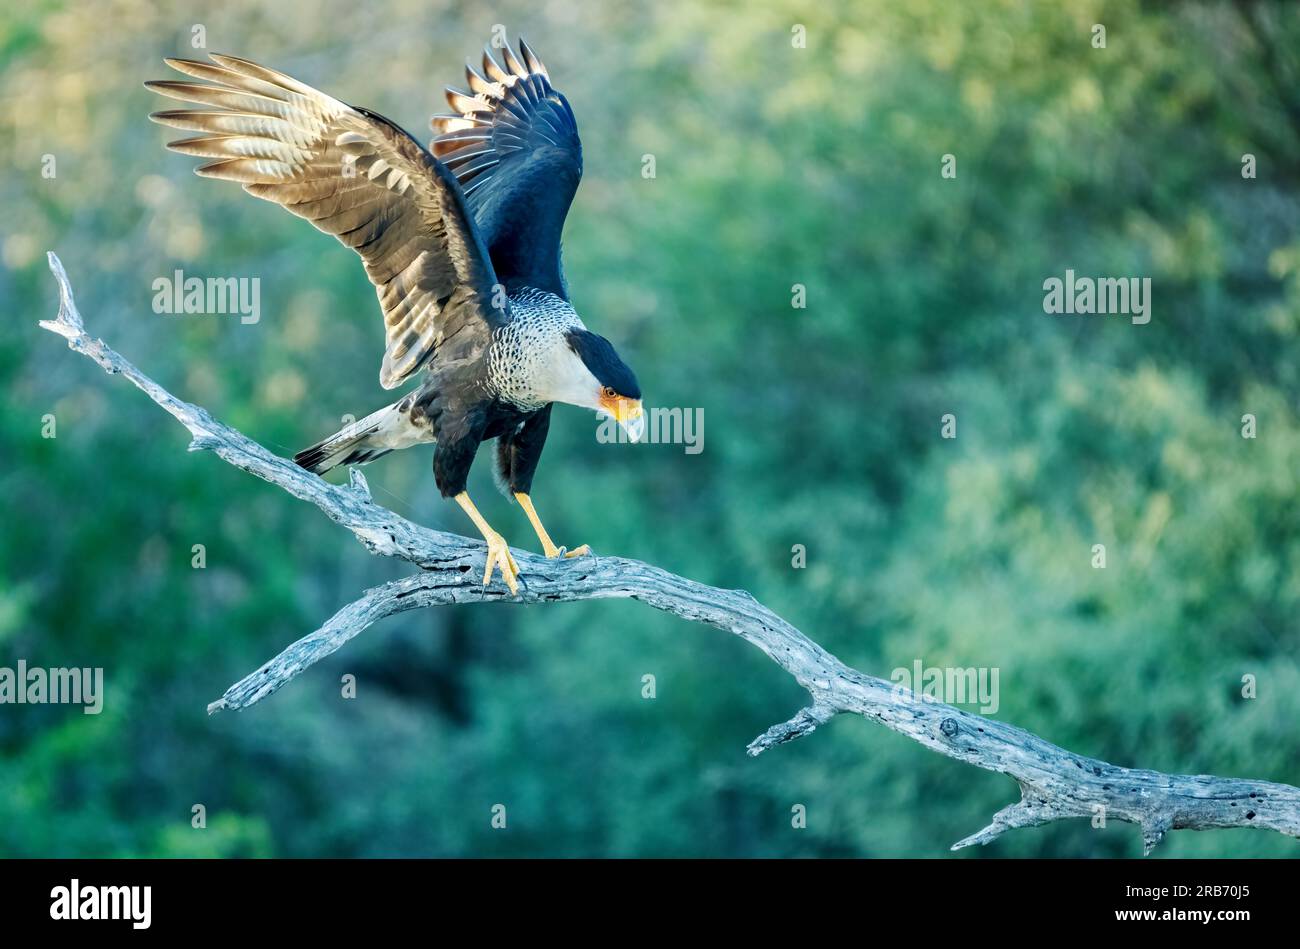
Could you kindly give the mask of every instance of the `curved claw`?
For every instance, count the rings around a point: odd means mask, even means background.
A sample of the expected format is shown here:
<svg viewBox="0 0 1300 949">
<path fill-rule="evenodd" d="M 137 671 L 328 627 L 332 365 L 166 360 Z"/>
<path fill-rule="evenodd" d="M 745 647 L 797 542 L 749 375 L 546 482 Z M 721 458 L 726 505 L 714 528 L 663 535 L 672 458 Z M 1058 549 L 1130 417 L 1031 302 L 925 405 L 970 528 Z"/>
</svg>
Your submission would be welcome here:
<svg viewBox="0 0 1300 949">
<path fill-rule="evenodd" d="M 483 583 L 485 587 L 490 585 L 494 569 L 499 568 L 503 579 L 513 595 L 518 595 L 518 577 L 519 569 L 504 538 L 497 534 L 487 539 L 488 546 Z"/>
<path fill-rule="evenodd" d="M 593 555 L 589 545 L 584 544 L 570 551 L 564 546 L 558 546 L 546 545 L 544 549 L 545 556 L 551 559 L 562 558 L 572 558 Z"/>
</svg>

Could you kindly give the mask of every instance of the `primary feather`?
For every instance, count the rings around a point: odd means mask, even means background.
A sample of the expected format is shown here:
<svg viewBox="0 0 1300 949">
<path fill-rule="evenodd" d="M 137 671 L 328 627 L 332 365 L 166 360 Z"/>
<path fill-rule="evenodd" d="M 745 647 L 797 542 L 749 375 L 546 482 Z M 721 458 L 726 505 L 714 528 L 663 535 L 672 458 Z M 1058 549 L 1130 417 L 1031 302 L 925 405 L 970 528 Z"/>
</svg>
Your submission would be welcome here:
<svg viewBox="0 0 1300 949">
<path fill-rule="evenodd" d="M 164 96 L 205 107 L 199 110 L 156 111 L 150 118 L 164 125 L 204 134 L 170 143 L 173 150 L 214 160 L 196 168 L 199 175 L 239 182 L 250 194 L 277 203 L 336 238 L 360 255 L 384 313 L 386 347 L 379 380 L 386 389 L 401 384 L 441 349 L 451 347 L 453 358 L 463 358 L 486 344 L 491 328 L 509 321 L 508 309 L 492 307 L 496 274 L 454 176 L 404 131 L 380 115 L 345 104 L 286 75 L 236 57 L 210 54 L 213 64 L 169 58 L 167 64 L 198 81 L 156 81 L 145 85 Z"/>
<path fill-rule="evenodd" d="M 501 50 L 504 67 L 496 62 L 489 47 L 484 49 L 481 72 L 465 67 L 469 93 L 449 88 L 445 97 L 457 114 L 435 116 L 430 123 L 437 135 L 430 144 L 432 153 L 455 174 L 467 197 L 467 203 L 491 256 L 497 275 L 509 287 L 528 286 L 568 298 L 561 262 L 561 230 L 582 175 L 582 150 L 574 114 L 565 97 L 551 86 L 546 68 L 522 39 L 518 58 L 506 44 Z"/>
</svg>

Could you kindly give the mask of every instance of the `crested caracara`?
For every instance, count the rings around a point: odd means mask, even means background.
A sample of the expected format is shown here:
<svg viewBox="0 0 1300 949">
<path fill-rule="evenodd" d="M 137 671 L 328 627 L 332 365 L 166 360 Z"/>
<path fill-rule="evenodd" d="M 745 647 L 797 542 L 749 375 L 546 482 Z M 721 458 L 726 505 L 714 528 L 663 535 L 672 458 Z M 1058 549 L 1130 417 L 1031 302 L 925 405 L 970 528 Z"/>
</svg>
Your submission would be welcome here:
<svg viewBox="0 0 1300 949">
<path fill-rule="evenodd" d="M 429 150 L 382 115 L 341 102 L 281 73 L 235 57 L 210 54 L 211 63 L 167 58 L 166 63 L 195 81 L 146 82 L 150 90 L 201 108 L 155 112 L 154 121 L 198 134 L 168 144 L 170 149 L 210 160 L 196 169 L 198 175 L 235 181 L 256 196 L 279 204 L 356 251 L 375 287 L 387 332 L 379 384 L 389 390 L 419 374 L 419 384 L 403 397 L 295 455 L 295 462 L 313 472 L 366 463 L 397 449 L 436 442 L 433 469 L 437 488 L 463 508 L 488 543 L 484 585 L 498 567 L 511 592 L 516 593 L 518 568 L 504 539 L 478 512 L 465 487 L 480 442 L 497 439 L 497 472 L 502 488 L 520 502 L 548 557 L 587 555 L 586 544 L 569 551 L 553 544 L 529 497 L 555 401 L 611 414 L 637 441 L 644 425 L 638 381 L 606 339 L 588 330 L 571 305 L 561 263 L 561 230 L 582 173 L 581 145 L 572 109 L 532 50 L 521 40 L 518 56 L 505 45 L 500 65 L 485 47 L 482 74 L 467 66 L 468 93 L 446 91 L 455 115 L 435 116 Z"/>
</svg>

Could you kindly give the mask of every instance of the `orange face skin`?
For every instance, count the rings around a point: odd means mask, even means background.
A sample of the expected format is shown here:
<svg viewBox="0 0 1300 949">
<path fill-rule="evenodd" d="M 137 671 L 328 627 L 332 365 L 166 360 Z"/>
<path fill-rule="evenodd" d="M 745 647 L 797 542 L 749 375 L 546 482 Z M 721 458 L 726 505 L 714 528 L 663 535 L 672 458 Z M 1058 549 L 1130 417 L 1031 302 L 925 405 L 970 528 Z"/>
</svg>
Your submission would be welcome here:
<svg viewBox="0 0 1300 949">
<path fill-rule="evenodd" d="M 640 417 L 643 413 L 641 400 L 628 398 L 607 388 L 601 392 L 599 400 L 601 407 L 619 422 L 623 423 Z"/>
</svg>

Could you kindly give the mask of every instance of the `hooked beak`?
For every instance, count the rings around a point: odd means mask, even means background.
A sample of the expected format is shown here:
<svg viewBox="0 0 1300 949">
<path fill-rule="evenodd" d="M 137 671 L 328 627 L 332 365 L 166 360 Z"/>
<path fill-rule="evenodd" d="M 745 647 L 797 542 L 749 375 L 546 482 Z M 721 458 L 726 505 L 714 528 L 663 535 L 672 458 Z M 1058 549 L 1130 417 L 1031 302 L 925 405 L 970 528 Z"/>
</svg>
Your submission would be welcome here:
<svg viewBox="0 0 1300 949">
<path fill-rule="evenodd" d="M 606 407 L 633 443 L 639 442 L 644 434 L 645 426 L 644 411 L 640 400 L 618 399 Z"/>
</svg>

